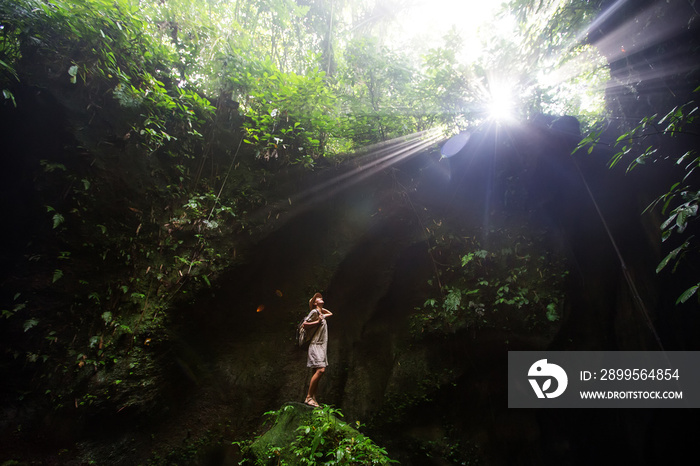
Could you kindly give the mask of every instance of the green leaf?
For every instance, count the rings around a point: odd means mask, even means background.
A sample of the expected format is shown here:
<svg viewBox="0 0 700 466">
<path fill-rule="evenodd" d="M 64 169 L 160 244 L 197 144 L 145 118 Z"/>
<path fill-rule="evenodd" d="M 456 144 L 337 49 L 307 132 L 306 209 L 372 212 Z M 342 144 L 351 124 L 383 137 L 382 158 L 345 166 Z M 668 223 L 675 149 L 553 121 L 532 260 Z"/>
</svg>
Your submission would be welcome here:
<svg viewBox="0 0 700 466">
<path fill-rule="evenodd" d="M 474 257 L 474 253 L 469 253 L 468 255 L 462 256 L 461 261 L 461 263 L 462 267 L 466 266 L 473 258 Z"/>
<path fill-rule="evenodd" d="M 3 96 L 6 100 L 11 100 L 13 104 L 14 107 L 17 107 L 17 104 L 13 93 L 8 89 L 4 89 L 2 90 Z"/>
<path fill-rule="evenodd" d="M 678 213 L 676 212 L 669 216 L 669 217 L 661 226 L 661 230 L 666 230 L 674 221 L 677 216 Z"/>
<path fill-rule="evenodd" d="M 689 244 L 687 240 L 685 243 L 680 246 L 669 253 L 659 264 L 656 269 L 656 273 L 658 273 L 672 260 L 676 258 L 681 251 L 688 247 Z"/>
<path fill-rule="evenodd" d="M 628 132 L 624 133 L 616 139 L 616 144 L 624 140 L 632 137 L 633 136 L 633 132 Z"/>
<path fill-rule="evenodd" d="M 673 109 L 658 121 L 658 124 L 663 124 L 665 120 L 674 115 L 674 114 L 678 108 L 679 107 L 674 107 Z"/>
<path fill-rule="evenodd" d="M 52 281 L 52 283 L 54 283 L 63 277 L 63 273 L 62 270 L 58 269 L 56 269 L 53 274 Z"/>
<path fill-rule="evenodd" d="M 686 151 L 676 162 L 676 164 L 680 165 L 685 161 L 687 157 L 691 156 L 693 153 L 693 151 Z"/>
<path fill-rule="evenodd" d="M 70 77 L 70 83 L 75 84 L 77 83 L 77 78 L 78 66 L 74 65 L 69 68 L 68 73 Z"/>
<path fill-rule="evenodd" d="M 678 210 L 678 214 L 676 218 L 676 225 L 678 228 L 678 232 L 681 233 L 686 229 L 687 223 L 686 219 L 687 217 L 687 213 L 686 209 L 683 208 Z"/>
<path fill-rule="evenodd" d="M 19 78 L 16 73 L 13 67 L 2 60 L 0 60 L 0 66 L 4 68 L 18 81 L 19 81 Z"/>
<path fill-rule="evenodd" d="M 680 295 L 676 301 L 676 304 L 684 303 L 690 299 L 700 287 L 700 283 L 696 284 L 698 285 L 694 285 L 684 291 L 682 295 Z"/>
<path fill-rule="evenodd" d="M 684 303 L 694 295 L 697 291 L 700 286 L 700 282 L 688 289 L 680 296 L 676 302 L 676 304 L 683 303 Z"/>
<path fill-rule="evenodd" d="M 26 320 L 23 326 L 24 332 L 26 332 L 37 325 L 40 322 L 36 319 L 32 319 L 34 318 Z"/>
<path fill-rule="evenodd" d="M 53 222 L 53 227 L 54 229 L 61 225 L 65 220 L 65 218 L 59 213 L 55 213 L 52 218 Z"/>
</svg>

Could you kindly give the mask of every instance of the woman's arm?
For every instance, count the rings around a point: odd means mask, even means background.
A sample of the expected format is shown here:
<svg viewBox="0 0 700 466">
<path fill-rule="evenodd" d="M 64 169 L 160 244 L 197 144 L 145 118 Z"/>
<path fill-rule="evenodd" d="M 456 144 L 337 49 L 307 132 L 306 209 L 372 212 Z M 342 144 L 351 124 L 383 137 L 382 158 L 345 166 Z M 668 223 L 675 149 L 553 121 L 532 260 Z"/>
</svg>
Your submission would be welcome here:
<svg viewBox="0 0 700 466">
<path fill-rule="evenodd" d="M 311 321 L 307 321 L 303 322 L 303 326 L 306 327 L 306 328 L 315 326 L 319 324 L 321 320 L 322 319 L 318 318 L 315 320 Z"/>
<path fill-rule="evenodd" d="M 322 314 L 326 317 L 332 316 L 333 314 L 332 312 L 324 308 L 322 308 Z"/>
<path fill-rule="evenodd" d="M 322 318 L 323 320 L 324 316 L 316 310 L 315 311 L 315 318 L 311 320 L 308 320 L 303 322 L 303 326 L 306 328 L 315 326 L 319 324 Z"/>
</svg>

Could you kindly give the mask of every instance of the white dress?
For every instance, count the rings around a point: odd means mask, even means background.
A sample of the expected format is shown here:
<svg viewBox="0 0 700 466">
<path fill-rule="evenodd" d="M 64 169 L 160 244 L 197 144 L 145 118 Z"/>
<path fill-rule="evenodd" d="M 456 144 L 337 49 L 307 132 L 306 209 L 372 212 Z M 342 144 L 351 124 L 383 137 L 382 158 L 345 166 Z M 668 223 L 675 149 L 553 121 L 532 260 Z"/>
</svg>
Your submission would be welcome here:
<svg viewBox="0 0 700 466">
<path fill-rule="evenodd" d="M 327 323 L 325 319 L 321 319 L 319 324 L 307 330 L 310 331 L 315 332 L 310 342 L 308 350 L 307 367 L 312 368 L 320 368 L 327 367 L 327 348 L 328 336 Z M 319 319 L 318 314 L 318 310 L 313 309 L 305 319 L 305 321 L 314 321 Z"/>
</svg>

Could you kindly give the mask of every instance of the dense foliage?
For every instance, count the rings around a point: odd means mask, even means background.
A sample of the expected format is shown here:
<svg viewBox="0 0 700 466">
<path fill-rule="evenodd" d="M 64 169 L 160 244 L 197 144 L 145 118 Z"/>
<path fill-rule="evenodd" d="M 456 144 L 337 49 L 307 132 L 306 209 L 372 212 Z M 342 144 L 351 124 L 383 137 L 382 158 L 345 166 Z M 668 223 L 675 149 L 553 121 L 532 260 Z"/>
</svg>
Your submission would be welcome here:
<svg viewBox="0 0 700 466">
<path fill-rule="evenodd" d="M 545 239 L 542 235 L 529 233 L 527 228 L 517 229 L 502 227 L 491 231 L 489 235 L 490 250 L 483 249 L 475 237 L 453 234 L 436 225 L 435 243 L 430 252 L 439 264 L 437 280 L 442 282 L 439 288 L 442 292 L 439 298 L 429 298 L 414 316 L 413 331 L 418 336 L 433 334 L 448 334 L 465 330 L 493 327 L 512 330 L 526 329 L 530 332 L 549 333 L 551 323 L 559 321 L 565 299 L 564 290 L 568 271 L 562 257 L 555 251 L 542 247 Z"/>
<path fill-rule="evenodd" d="M 264 464 L 293 465 L 299 464 L 314 465 L 387 465 L 395 463 L 387 454 L 386 450 L 378 446 L 369 438 L 357 430 L 362 427 L 358 421 L 353 427 L 341 420 L 343 414 L 339 409 L 323 404 L 321 408 L 310 411 L 299 424 L 295 429 L 294 440 L 289 444 L 280 444 L 281 439 L 277 438 L 256 458 L 247 457 L 241 464 Z M 286 425 L 290 423 L 287 419 L 290 413 L 298 409 L 291 405 L 287 405 L 278 410 L 266 413 L 272 422 L 278 422 L 283 417 Z M 250 450 L 250 446 L 246 445 L 244 449 Z"/>
<path fill-rule="evenodd" d="M 521 18 L 539 18 L 539 22 L 518 32 L 514 25 L 505 35 L 486 37 L 486 54 L 473 63 L 459 63 L 464 44 L 457 30 L 448 31 L 441 47 L 412 51 L 393 48 L 378 38 L 358 34 L 358 25 L 331 2 L 296 3 L 288 0 L 268 4 L 255 2 L 191 1 L 152 2 L 91 0 L 82 2 L 25 0 L 3 6 L 2 83 L 5 98 L 14 102 L 11 88 L 21 61 L 36 53 L 56 55 L 53 76 L 74 84 L 104 89 L 126 107 L 144 107 L 133 131 L 152 152 L 169 142 L 178 128 L 184 141 L 203 135 L 201 125 L 213 109 L 231 101 L 248 120 L 246 141 L 255 147 L 259 156 L 309 164 L 320 156 L 350 152 L 365 145 L 441 125 L 451 128 L 472 125 L 484 118 L 483 107 L 493 93 L 502 92 L 492 75 L 512 75 L 513 99 L 530 102 L 528 111 L 567 111 L 579 114 L 587 107 L 580 102 L 567 100 L 571 90 L 594 90 L 598 83 L 585 81 L 598 70 L 582 70 L 593 56 L 585 45 L 542 40 L 545 34 L 560 38 L 572 35 L 562 33 L 565 24 L 584 22 L 595 8 L 589 5 L 584 12 L 542 23 L 544 5 Z M 576 76 L 538 83 L 537 70 L 547 73 L 566 64 L 577 67 Z M 372 2 L 353 4 L 359 24 L 365 24 L 373 9 Z M 520 1 L 514 11 L 530 11 Z"/>
</svg>

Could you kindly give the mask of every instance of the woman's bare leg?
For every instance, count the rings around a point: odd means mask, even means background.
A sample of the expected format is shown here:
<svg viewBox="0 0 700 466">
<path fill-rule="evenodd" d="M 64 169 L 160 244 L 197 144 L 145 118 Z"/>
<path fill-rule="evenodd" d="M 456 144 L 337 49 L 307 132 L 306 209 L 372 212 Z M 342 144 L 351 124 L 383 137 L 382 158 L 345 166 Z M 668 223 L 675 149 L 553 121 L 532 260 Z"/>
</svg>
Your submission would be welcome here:
<svg viewBox="0 0 700 466">
<path fill-rule="evenodd" d="M 319 381 L 321 377 L 325 371 L 325 368 L 316 368 L 311 378 L 309 385 L 309 389 L 306 398 L 306 402 L 311 400 L 317 403 L 316 399 L 316 395 L 318 387 Z"/>
</svg>

